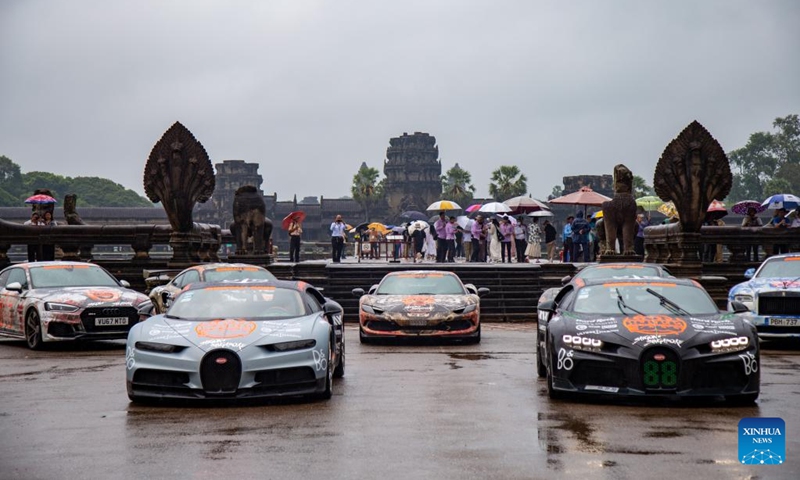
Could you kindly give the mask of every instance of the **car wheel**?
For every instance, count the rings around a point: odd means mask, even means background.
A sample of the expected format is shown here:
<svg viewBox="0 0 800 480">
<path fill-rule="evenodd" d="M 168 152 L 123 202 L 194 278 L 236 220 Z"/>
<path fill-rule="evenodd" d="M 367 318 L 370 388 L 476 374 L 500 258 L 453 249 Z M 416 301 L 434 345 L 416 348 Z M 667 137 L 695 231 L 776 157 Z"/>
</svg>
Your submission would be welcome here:
<svg viewBox="0 0 800 480">
<path fill-rule="evenodd" d="M 359 340 L 361 344 L 369 344 L 371 343 L 371 339 L 366 336 L 361 328 L 359 326 Z"/>
<path fill-rule="evenodd" d="M 479 344 L 481 341 L 481 326 L 479 323 L 475 337 L 473 337 L 471 343 L 475 344 Z"/>
<path fill-rule="evenodd" d="M 42 327 L 39 315 L 37 311 L 33 309 L 31 309 L 26 316 L 25 325 L 25 338 L 28 347 L 33 350 L 39 350 L 44 348 L 44 343 L 42 337 Z"/>
<path fill-rule="evenodd" d="M 756 401 L 760 393 L 752 393 L 750 394 L 728 396 L 725 397 L 725 401 L 728 405 L 737 406 L 742 406 L 753 405 Z"/>
<path fill-rule="evenodd" d="M 341 349 L 339 362 L 333 372 L 333 378 L 342 378 L 345 374 L 345 357 L 346 359 L 345 350 L 345 345 L 344 340 L 341 345 Z"/>
<path fill-rule="evenodd" d="M 542 349 L 540 347 L 540 343 L 537 342 L 537 346 L 536 350 L 537 350 L 536 356 L 537 366 L 537 374 L 538 378 L 545 378 L 547 375 L 547 369 L 542 359 L 541 353 Z"/>
<path fill-rule="evenodd" d="M 553 370 L 552 365 L 552 357 L 549 360 L 549 367 L 547 373 L 547 387 L 548 395 L 550 399 L 560 399 L 564 398 L 564 393 L 558 391 L 554 389 L 553 385 L 552 374 Z"/>
</svg>

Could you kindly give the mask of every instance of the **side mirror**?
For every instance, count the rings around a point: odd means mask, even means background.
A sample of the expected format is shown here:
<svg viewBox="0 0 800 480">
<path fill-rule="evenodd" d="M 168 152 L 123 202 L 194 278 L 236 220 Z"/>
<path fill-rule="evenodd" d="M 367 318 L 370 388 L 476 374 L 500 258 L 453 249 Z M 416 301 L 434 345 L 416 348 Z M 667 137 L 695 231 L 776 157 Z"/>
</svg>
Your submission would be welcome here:
<svg viewBox="0 0 800 480">
<path fill-rule="evenodd" d="M 748 279 L 750 279 L 754 277 L 756 269 L 754 268 L 748 268 L 744 273 L 744 277 Z"/>
<path fill-rule="evenodd" d="M 571 281 L 572 277 L 572 276 L 567 275 L 561 279 L 561 283 L 562 285 L 566 285 Z"/>
<path fill-rule="evenodd" d="M 731 302 L 731 309 L 732 307 L 734 313 L 741 313 L 748 312 L 750 311 L 748 307 L 741 302 L 736 301 L 732 301 L 734 302 Z"/>
<path fill-rule="evenodd" d="M 343 312 L 340 306 L 333 302 L 326 302 L 323 306 L 323 312 L 326 316 L 331 315 L 342 315 Z"/>
<path fill-rule="evenodd" d="M 150 301 L 146 301 L 141 304 L 137 308 L 137 313 L 139 317 L 140 321 L 141 321 L 152 316 L 155 308 L 154 304 Z"/>
<path fill-rule="evenodd" d="M 121 286 L 126 288 L 130 288 L 131 286 L 129 282 L 125 280 L 120 280 L 119 282 Z"/>
<path fill-rule="evenodd" d="M 476 287 L 472 284 L 465 284 L 464 286 L 467 291 L 471 294 L 478 295 L 478 291 Z"/>
<path fill-rule="evenodd" d="M 550 318 L 551 318 L 555 311 L 555 302 L 551 301 L 546 301 L 539 305 L 537 309 L 537 322 L 548 322 Z"/>
<path fill-rule="evenodd" d="M 354 297 L 359 298 L 366 294 L 363 288 L 355 288 L 351 290 Z"/>
<path fill-rule="evenodd" d="M 5 286 L 6 290 L 13 291 L 20 293 L 21 293 L 23 289 L 22 286 L 19 282 L 13 282 Z"/>
<path fill-rule="evenodd" d="M 482 297 L 489 294 L 490 293 L 490 289 L 485 287 L 482 287 L 477 290 L 479 297 Z"/>
</svg>

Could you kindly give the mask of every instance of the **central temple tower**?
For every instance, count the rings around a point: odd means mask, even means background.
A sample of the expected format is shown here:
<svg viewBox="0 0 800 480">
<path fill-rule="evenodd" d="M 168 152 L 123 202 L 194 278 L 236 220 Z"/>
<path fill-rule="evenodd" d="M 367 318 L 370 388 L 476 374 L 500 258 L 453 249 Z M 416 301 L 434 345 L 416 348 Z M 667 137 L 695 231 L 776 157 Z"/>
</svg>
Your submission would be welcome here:
<svg viewBox="0 0 800 480">
<path fill-rule="evenodd" d="M 440 199 L 442 194 L 441 165 L 436 138 L 426 133 L 416 132 L 412 135 L 404 134 L 400 137 L 390 138 L 390 145 L 387 149 L 383 172 L 385 176 L 384 191 L 389 210 L 389 217 L 395 217 L 404 211 L 415 210 L 424 212 L 428 205 Z"/>
</svg>

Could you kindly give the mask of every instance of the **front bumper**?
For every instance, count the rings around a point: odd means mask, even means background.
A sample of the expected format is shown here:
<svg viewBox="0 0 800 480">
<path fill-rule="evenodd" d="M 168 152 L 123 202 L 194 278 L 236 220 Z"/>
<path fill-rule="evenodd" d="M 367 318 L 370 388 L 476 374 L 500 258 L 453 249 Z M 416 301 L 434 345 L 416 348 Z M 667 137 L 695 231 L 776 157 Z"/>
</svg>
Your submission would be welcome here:
<svg viewBox="0 0 800 480">
<path fill-rule="evenodd" d="M 361 335 L 365 337 L 385 338 L 410 337 L 473 337 L 478 334 L 480 321 L 476 312 L 464 315 L 453 315 L 442 317 L 425 319 L 405 318 L 400 317 L 392 318 L 385 316 L 372 315 L 361 311 L 360 321 Z"/>
<path fill-rule="evenodd" d="M 748 314 L 744 317 L 756 327 L 759 338 L 766 339 L 800 338 L 800 313 L 796 316 L 760 315 L 753 313 Z M 780 325 L 775 324 L 780 322 L 784 324 Z M 786 325 L 792 323 L 796 325 Z"/>
</svg>

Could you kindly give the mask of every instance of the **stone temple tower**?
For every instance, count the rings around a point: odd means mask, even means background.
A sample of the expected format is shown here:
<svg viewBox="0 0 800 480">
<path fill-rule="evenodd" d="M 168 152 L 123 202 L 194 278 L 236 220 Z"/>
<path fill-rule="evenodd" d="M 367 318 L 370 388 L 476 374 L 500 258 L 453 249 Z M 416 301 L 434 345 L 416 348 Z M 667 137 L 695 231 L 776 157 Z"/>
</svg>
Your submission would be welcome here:
<svg viewBox="0 0 800 480">
<path fill-rule="evenodd" d="M 248 163 L 243 160 L 225 160 L 221 163 L 215 164 L 217 182 L 215 191 L 211 199 L 216 210 L 218 220 L 225 229 L 233 220 L 233 203 L 235 191 L 240 187 L 246 185 L 254 185 L 258 190 L 259 194 L 263 196 L 261 188 L 263 181 L 263 177 L 258 173 L 259 163 Z"/>
<path fill-rule="evenodd" d="M 404 134 L 400 137 L 390 138 L 390 145 L 387 149 L 384 170 L 385 179 L 384 188 L 389 210 L 389 218 L 397 216 L 404 211 L 415 210 L 424 212 L 427 206 L 436 201 L 441 199 L 442 191 L 442 184 L 441 179 L 442 169 L 435 137 L 426 133 L 416 132 L 412 135 Z"/>
</svg>

